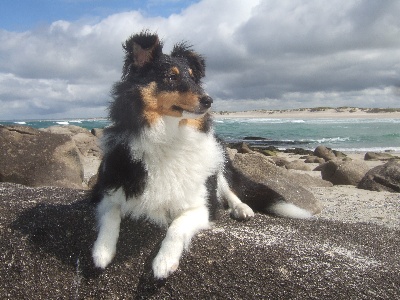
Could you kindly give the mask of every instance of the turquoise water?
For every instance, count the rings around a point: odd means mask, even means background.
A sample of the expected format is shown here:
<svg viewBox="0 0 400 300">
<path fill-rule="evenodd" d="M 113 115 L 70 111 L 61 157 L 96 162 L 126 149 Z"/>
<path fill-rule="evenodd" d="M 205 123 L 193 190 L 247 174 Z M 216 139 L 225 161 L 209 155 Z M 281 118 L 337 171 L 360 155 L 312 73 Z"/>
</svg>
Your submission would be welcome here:
<svg viewBox="0 0 400 300">
<path fill-rule="evenodd" d="M 216 130 L 224 140 L 240 140 L 247 136 L 267 138 L 267 141 L 258 141 L 263 144 L 269 143 L 280 148 L 284 148 L 299 147 L 308 149 L 312 149 L 321 144 L 337 150 L 348 151 L 378 151 L 389 150 L 400 151 L 400 119 L 269 119 L 265 118 L 251 119 L 220 119 L 216 120 Z"/>
<path fill-rule="evenodd" d="M 226 119 L 215 119 L 215 130 L 218 136 L 229 142 L 234 142 L 241 141 L 246 137 L 253 137 L 253 139 L 247 141 L 251 144 L 265 146 L 271 145 L 282 149 L 287 148 L 299 147 L 312 150 L 319 145 L 323 145 L 337 150 L 346 151 L 382 151 L 387 150 L 400 151 L 400 119 L 279 119 L 257 118 L 226 118 Z M 44 128 L 55 125 L 77 125 L 88 129 L 97 128 L 103 128 L 111 123 L 105 119 L 81 119 L 79 120 L 39 120 L 33 121 L 25 120 L 4 122 L 0 122 L 0 124 L 19 124 L 36 128 Z"/>
</svg>

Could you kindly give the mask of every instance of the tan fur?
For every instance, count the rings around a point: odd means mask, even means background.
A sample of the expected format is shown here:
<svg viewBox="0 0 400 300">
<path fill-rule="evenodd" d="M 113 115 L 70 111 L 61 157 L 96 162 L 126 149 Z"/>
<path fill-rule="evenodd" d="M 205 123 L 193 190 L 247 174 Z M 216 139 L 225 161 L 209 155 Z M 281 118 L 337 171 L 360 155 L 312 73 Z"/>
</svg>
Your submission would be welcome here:
<svg viewBox="0 0 400 300">
<path fill-rule="evenodd" d="M 171 73 L 177 75 L 181 74 L 180 73 L 179 69 L 176 67 L 172 67 L 171 69 Z"/>
<path fill-rule="evenodd" d="M 190 112 L 194 111 L 198 105 L 199 99 L 197 95 L 189 92 L 182 93 L 176 91 L 172 92 L 168 92 L 164 91 L 157 94 L 157 86 L 154 81 L 147 86 L 141 89 L 141 93 L 145 104 L 144 111 L 144 116 L 147 121 L 150 125 L 157 121 L 162 115 L 177 117 L 182 117 L 182 112 L 173 109 L 172 107 L 176 106 Z"/>
<path fill-rule="evenodd" d="M 189 126 L 195 128 L 199 130 L 203 127 L 204 123 L 203 117 L 196 119 L 183 119 L 179 122 L 179 126 Z"/>
</svg>

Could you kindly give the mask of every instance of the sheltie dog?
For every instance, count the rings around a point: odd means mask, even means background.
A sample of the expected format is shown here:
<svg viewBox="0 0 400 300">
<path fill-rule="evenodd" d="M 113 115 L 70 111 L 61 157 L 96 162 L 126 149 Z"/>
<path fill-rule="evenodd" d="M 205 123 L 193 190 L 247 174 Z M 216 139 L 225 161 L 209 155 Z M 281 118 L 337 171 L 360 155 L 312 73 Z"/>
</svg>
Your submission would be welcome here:
<svg viewBox="0 0 400 300">
<path fill-rule="evenodd" d="M 108 112 L 113 125 L 104 130 L 102 144 L 104 157 L 99 168 L 98 180 L 92 191 L 92 199 L 96 202 L 99 232 L 92 251 L 95 267 L 105 268 L 115 256 L 121 218 L 128 215 L 134 219 L 143 218 L 169 229 L 152 264 L 155 278 L 166 278 L 177 269 L 182 252 L 187 248 L 192 237 L 201 230 L 209 228 L 219 204 L 224 201 L 229 207 L 234 218 L 244 220 L 254 216 L 253 209 L 283 216 L 302 218 L 311 216 L 310 212 L 282 200 L 278 193 L 261 184 L 253 182 L 233 167 L 221 142 L 215 137 L 209 112 L 213 100 L 202 88 L 201 80 L 205 75 L 205 60 L 185 43 L 176 44 L 170 55 L 162 54 L 163 45 L 156 34 L 145 31 L 130 37 L 123 45 L 125 56 L 121 80 L 114 85 L 112 91 L 113 99 Z"/>
</svg>

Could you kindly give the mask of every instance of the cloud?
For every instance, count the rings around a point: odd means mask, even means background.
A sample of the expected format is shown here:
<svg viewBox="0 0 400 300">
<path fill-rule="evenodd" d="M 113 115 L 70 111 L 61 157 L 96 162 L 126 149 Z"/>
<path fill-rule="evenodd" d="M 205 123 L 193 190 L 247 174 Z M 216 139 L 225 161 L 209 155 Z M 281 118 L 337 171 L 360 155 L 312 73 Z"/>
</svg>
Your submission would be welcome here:
<svg viewBox="0 0 400 300">
<path fill-rule="evenodd" d="M 131 34 L 146 28 L 158 32 L 165 42 L 165 52 L 170 51 L 174 43 L 187 39 L 207 60 L 207 76 L 204 82 L 207 90 L 215 99 L 215 109 L 225 110 L 271 108 L 275 109 L 320 106 L 400 107 L 399 96 L 400 76 L 400 5 L 398 1 L 352 1 L 340 0 L 328 3 L 315 0 L 296 2 L 287 0 L 277 1 L 226 1 L 203 0 L 167 17 L 149 17 L 138 11 L 129 11 L 111 15 L 98 21 L 83 19 L 73 22 L 60 20 L 48 26 L 25 32 L 0 31 L 0 119 L 21 118 L 30 117 L 34 118 L 58 116 L 73 117 L 83 113 L 105 115 L 104 111 L 110 98 L 109 91 L 112 83 L 119 79 L 122 62 L 121 43 Z"/>
</svg>

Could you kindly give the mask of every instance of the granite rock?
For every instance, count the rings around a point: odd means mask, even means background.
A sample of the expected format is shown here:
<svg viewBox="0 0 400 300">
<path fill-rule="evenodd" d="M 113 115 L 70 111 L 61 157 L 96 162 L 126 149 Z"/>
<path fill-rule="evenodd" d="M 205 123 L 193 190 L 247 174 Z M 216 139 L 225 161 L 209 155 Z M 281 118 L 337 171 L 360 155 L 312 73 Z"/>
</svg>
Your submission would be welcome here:
<svg viewBox="0 0 400 300">
<path fill-rule="evenodd" d="M 394 160 L 390 160 L 383 165 L 377 166 L 368 171 L 359 183 L 358 188 L 375 191 L 379 191 L 400 192 L 400 164 Z"/>
<path fill-rule="evenodd" d="M 369 168 L 363 161 L 359 160 L 347 160 L 343 161 L 337 160 L 331 160 L 313 169 L 321 171 L 321 175 L 323 179 L 331 182 L 335 185 L 353 185 L 357 186 L 366 173 L 368 172 Z"/>
<path fill-rule="evenodd" d="M 135 222 L 126 219 L 122 222 L 117 254 L 112 264 L 103 271 L 93 268 L 90 252 L 96 235 L 93 207 L 86 199 L 86 191 L 50 187 L 34 188 L 8 183 L 0 183 L 0 298 L 5 299 L 311 299 L 396 299 L 400 296 L 398 271 L 400 267 L 398 252 L 400 245 L 400 231 L 366 223 L 346 223 L 328 220 L 297 220 L 277 218 L 261 214 L 246 222 L 237 222 L 224 213 L 211 229 L 202 232 L 193 238 L 190 250 L 183 255 L 178 270 L 164 281 L 153 280 L 151 263 L 158 250 L 166 231 L 144 221 Z"/>
<path fill-rule="evenodd" d="M 241 171 L 245 175 L 253 181 L 264 185 L 276 192 L 281 196 L 284 201 L 291 203 L 310 211 L 315 214 L 321 211 L 321 205 L 311 192 L 306 189 L 294 175 L 290 176 L 288 171 L 282 168 L 280 168 L 271 163 L 266 157 L 259 153 L 254 152 L 249 154 L 236 154 L 233 161 L 233 166 Z"/>
<path fill-rule="evenodd" d="M 83 166 L 80 158 L 79 151 L 74 143 L 69 136 L 62 134 L 54 134 L 23 126 L 0 126 L 0 180 L 2 181 L 18 183 L 30 186 L 52 186 L 78 188 L 82 188 L 83 174 Z"/>
</svg>

